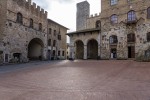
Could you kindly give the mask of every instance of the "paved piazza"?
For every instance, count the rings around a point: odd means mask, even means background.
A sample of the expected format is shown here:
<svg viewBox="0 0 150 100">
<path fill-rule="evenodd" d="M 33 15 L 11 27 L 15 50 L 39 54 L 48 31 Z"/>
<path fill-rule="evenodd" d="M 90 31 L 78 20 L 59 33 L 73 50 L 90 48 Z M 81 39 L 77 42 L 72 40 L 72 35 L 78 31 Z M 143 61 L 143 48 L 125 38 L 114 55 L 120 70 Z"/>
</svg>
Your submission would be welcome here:
<svg viewBox="0 0 150 100">
<path fill-rule="evenodd" d="M 43 62 L 35 62 L 24 64 L 14 65 L 0 66 L 0 100 L 150 100 L 150 63 L 146 62 L 122 61 L 123 60 L 118 61 L 114 60 L 108 61 L 103 60 L 101 61 L 96 61 L 92 60 L 88 61 L 70 61 L 64 60 L 66 61 Z"/>
</svg>

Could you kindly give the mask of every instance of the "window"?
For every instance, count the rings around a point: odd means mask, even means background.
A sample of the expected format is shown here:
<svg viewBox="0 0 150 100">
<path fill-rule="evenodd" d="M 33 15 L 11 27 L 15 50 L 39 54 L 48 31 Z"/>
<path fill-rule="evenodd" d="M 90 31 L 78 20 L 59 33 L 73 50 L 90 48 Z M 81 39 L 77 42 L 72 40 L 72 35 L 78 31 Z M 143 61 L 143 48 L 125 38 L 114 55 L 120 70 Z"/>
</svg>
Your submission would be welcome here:
<svg viewBox="0 0 150 100">
<path fill-rule="evenodd" d="M 117 37 L 116 35 L 114 35 L 110 36 L 110 40 L 109 38 L 110 44 L 118 43 L 116 42 L 118 42 Z"/>
<path fill-rule="evenodd" d="M 150 32 L 148 33 L 147 34 L 147 41 L 150 42 Z"/>
<path fill-rule="evenodd" d="M 150 19 L 150 6 L 147 10 L 147 18 Z"/>
<path fill-rule="evenodd" d="M 43 24 L 39 23 L 39 31 L 42 31 L 42 25 Z"/>
<path fill-rule="evenodd" d="M 118 23 L 118 16 L 114 14 L 114 15 L 111 16 L 111 23 L 113 24 Z"/>
<path fill-rule="evenodd" d="M 51 30 L 52 31 L 50 27 L 49 29 L 49 34 L 51 34 Z"/>
<path fill-rule="evenodd" d="M 17 20 L 16 21 L 21 24 L 23 24 L 23 17 L 21 13 L 17 13 Z"/>
<path fill-rule="evenodd" d="M 5 54 L 5 62 L 9 62 L 9 55 L 7 54 Z"/>
<path fill-rule="evenodd" d="M 135 42 L 135 34 L 131 33 L 132 34 L 128 34 L 127 37 L 127 42 Z"/>
<path fill-rule="evenodd" d="M 48 42 L 48 46 L 51 46 L 51 39 L 49 39 Z"/>
<path fill-rule="evenodd" d="M 118 1 L 119 0 L 110 0 L 110 4 L 112 5 L 116 5 Z"/>
<path fill-rule="evenodd" d="M 53 45 L 55 48 L 56 44 L 56 40 L 53 40 Z"/>
<path fill-rule="evenodd" d="M 56 36 L 56 30 L 54 30 L 54 36 Z"/>
<path fill-rule="evenodd" d="M 58 51 L 58 56 L 60 56 L 60 51 Z"/>
<path fill-rule="evenodd" d="M 62 53 L 62 56 L 66 55 L 65 54 L 64 50 Z"/>
<path fill-rule="evenodd" d="M 30 19 L 30 27 L 33 28 L 33 19 Z"/>
<path fill-rule="evenodd" d="M 96 20 L 96 26 L 95 24 L 96 28 L 100 28 L 101 27 L 101 23 L 99 19 L 97 22 Z"/>
<path fill-rule="evenodd" d="M 135 11 L 129 11 L 127 17 L 128 21 L 135 21 L 136 20 L 136 16 Z"/>
<path fill-rule="evenodd" d="M 58 36 L 58 40 L 61 40 L 61 35 L 59 34 Z"/>
<path fill-rule="evenodd" d="M 55 50 L 53 50 L 53 56 L 55 56 Z"/>
</svg>

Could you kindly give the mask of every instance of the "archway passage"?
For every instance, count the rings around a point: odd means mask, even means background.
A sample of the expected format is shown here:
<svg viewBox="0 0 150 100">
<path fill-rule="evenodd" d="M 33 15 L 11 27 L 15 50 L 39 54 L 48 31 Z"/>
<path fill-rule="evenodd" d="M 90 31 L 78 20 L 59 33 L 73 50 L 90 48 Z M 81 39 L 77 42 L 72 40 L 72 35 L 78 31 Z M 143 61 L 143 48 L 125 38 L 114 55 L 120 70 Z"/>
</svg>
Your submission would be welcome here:
<svg viewBox="0 0 150 100">
<path fill-rule="evenodd" d="M 35 38 L 31 40 L 28 46 L 28 56 L 29 60 L 42 60 L 43 52 L 44 45 L 41 39 L 37 38 Z"/>
<path fill-rule="evenodd" d="M 92 39 L 93 40 L 88 41 L 87 46 L 87 58 L 90 59 L 97 59 L 98 55 L 98 42 L 96 40 Z"/>
<path fill-rule="evenodd" d="M 80 40 L 76 42 L 75 41 L 76 53 L 76 59 L 83 59 L 84 57 L 84 45 L 82 41 Z"/>
</svg>

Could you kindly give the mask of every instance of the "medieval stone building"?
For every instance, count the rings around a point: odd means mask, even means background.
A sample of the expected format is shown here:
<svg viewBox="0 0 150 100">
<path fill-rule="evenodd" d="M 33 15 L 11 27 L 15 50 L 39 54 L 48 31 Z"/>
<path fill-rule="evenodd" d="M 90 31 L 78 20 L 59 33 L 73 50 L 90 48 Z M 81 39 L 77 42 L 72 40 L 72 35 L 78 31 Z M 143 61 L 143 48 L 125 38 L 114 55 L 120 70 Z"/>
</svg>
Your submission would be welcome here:
<svg viewBox="0 0 150 100">
<path fill-rule="evenodd" d="M 70 41 L 71 48 L 70 57 L 72 57 L 78 59 L 93 59 L 97 58 L 106 59 L 131 59 L 129 58 L 136 59 L 149 59 L 150 57 L 150 8 L 150 4 L 149 0 L 101 0 L 101 13 L 99 14 L 95 14 L 95 16 L 86 17 L 84 17 L 85 22 L 82 22 L 85 24 L 77 23 L 77 25 L 78 26 L 82 26 L 81 30 L 76 29 L 78 30 L 76 32 L 72 32 L 67 34 L 70 38 L 71 43 Z M 89 10 L 80 10 L 79 6 L 77 6 L 77 12 L 79 12 L 80 12 L 80 15 L 77 13 L 77 22 L 80 19 L 79 16 L 82 18 L 86 14 L 89 16 L 88 14 Z M 81 9 L 89 9 L 87 5 L 88 1 L 84 1 L 76 5 L 83 5 Z"/>
<path fill-rule="evenodd" d="M 50 36 L 50 32 L 51 23 L 55 28 L 56 37 L 60 36 L 58 37 L 60 38 L 55 38 L 55 40 L 60 42 L 57 46 L 57 50 L 56 55 L 60 49 L 62 52 L 66 50 L 66 37 L 65 35 L 67 31 L 67 28 L 49 19 L 47 19 L 47 15 L 48 13 L 34 3 L 33 4 L 31 0 L 25 1 L 27 0 L 1 0 L 0 3 L 0 53 L 0 61 L 1 63 L 14 62 L 27 62 L 30 60 L 43 60 L 52 59 L 48 57 L 51 57 L 52 51 L 50 47 L 48 47 L 50 37 L 52 39 L 54 38 Z M 65 59 L 66 54 L 64 53 L 65 54 L 58 56 L 62 59 Z"/>
</svg>

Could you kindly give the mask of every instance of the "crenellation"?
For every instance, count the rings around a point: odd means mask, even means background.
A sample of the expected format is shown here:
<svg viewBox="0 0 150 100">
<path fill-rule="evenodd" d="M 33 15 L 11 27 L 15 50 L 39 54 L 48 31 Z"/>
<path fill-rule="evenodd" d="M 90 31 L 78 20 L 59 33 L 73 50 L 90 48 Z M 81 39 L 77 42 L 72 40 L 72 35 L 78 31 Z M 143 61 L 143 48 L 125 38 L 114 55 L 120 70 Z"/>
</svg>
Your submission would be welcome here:
<svg viewBox="0 0 150 100">
<path fill-rule="evenodd" d="M 90 18 L 100 17 L 100 13 L 96 13 L 93 15 L 94 14 L 90 15 L 89 19 Z"/>
<path fill-rule="evenodd" d="M 33 0 L 28 0 L 28 4 L 31 5 L 32 1 Z"/>
<path fill-rule="evenodd" d="M 34 10 L 36 9 L 36 3 L 34 1 L 32 5 Z"/>
<path fill-rule="evenodd" d="M 45 18 L 47 18 L 48 14 L 48 12 L 46 10 L 45 12 L 44 15 L 45 13 Z"/>
<path fill-rule="evenodd" d="M 35 2 L 31 3 L 32 2 L 32 0 L 28 0 L 28 1 L 24 0 L 23 1 L 22 0 L 18 2 L 17 0 L 14 0 L 15 4 L 16 4 L 23 9 L 22 10 L 28 11 L 34 15 L 36 15 L 38 17 L 43 19 L 47 19 L 48 12 L 46 11 L 38 5 Z M 20 6 L 24 4 L 24 6 Z M 22 4 L 21 4 L 21 1 L 22 1 Z M 25 2 L 23 3 L 23 2 Z"/>
<path fill-rule="evenodd" d="M 38 14 L 41 10 L 40 6 L 37 6 L 37 9 L 36 7 Z"/>
</svg>

